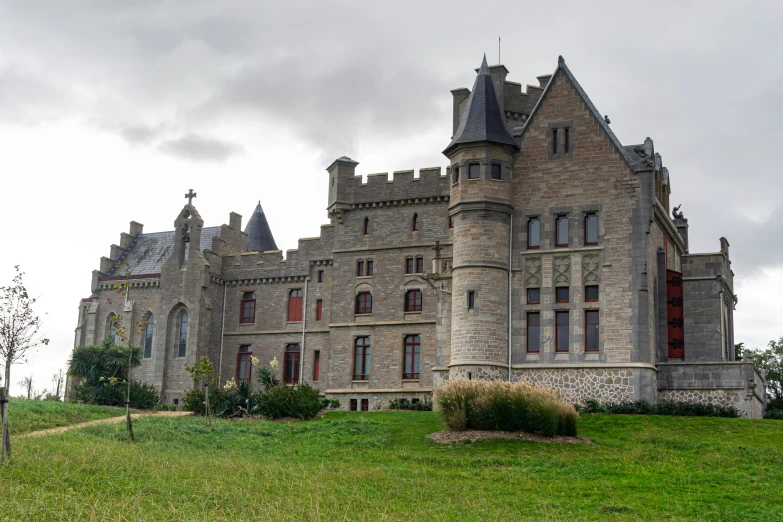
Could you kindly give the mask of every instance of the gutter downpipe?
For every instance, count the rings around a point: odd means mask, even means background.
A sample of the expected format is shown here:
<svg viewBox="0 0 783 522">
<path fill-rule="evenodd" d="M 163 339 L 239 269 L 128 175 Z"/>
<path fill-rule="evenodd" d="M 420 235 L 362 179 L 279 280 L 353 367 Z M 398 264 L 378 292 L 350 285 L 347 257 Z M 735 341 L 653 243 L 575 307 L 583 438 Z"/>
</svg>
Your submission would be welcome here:
<svg viewBox="0 0 783 522">
<path fill-rule="evenodd" d="M 511 382 L 512 378 L 511 369 L 512 371 L 512 264 L 513 242 L 513 211 L 509 211 L 510 222 L 509 231 L 509 245 L 508 268 L 508 351 L 508 382 Z"/>
<path fill-rule="evenodd" d="M 227 286 L 225 278 L 223 281 L 224 291 L 222 312 L 221 323 L 221 329 L 220 348 L 219 357 L 218 380 L 218 386 L 222 385 L 221 384 L 222 367 L 223 353 L 224 341 L 225 319 L 226 297 L 227 290 Z"/>
<path fill-rule="evenodd" d="M 300 386 L 303 382 L 303 373 L 305 357 L 305 342 L 306 320 L 306 310 L 308 285 L 310 277 L 308 275 L 305 280 L 305 284 L 303 300 L 302 321 L 302 330 L 301 349 L 299 380 Z"/>
</svg>

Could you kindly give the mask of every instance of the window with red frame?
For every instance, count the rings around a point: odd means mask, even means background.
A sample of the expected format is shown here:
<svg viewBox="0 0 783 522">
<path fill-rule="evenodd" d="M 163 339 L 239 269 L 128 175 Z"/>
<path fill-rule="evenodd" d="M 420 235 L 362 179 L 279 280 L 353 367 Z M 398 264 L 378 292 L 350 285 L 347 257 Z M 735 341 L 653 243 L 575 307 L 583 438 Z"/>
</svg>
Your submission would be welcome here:
<svg viewBox="0 0 783 522">
<path fill-rule="evenodd" d="M 236 379 L 238 382 L 245 381 L 250 381 L 252 377 L 252 364 L 250 359 L 252 355 L 252 348 L 248 345 L 243 345 L 238 348 L 237 361 Z"/>
<path fill-rule="evenodd" d="M 569 239 L 568 235 L 569 231 L 568 218 L 567 216 L 558 216 L 556 220 L 556 247 L 567 247 L 569 244 Z"/>
<path fill-rule="evenodd" d="M 502 170 L 501 165 L 497 164 L 492 164 L 491 167 L 491 179 L 494 180 L 502 180 Z"/>
<path fill-rule="evenodd" d="M 419 290 L 408 290 L 405 295 L 405 306 L 404 308 L 405 312 L 418 312 L 422 311 L 422 292 Z"/>
<path fill-rule="evenodd" d="M 414 213 L 412 220 L 412 231 L 419 231 L 419 217 L 417 213 Z"/>
<path fill-rule="evenodd" d="M 255 319 L 255 313 L 256 305 L 255 292 L 243 292 L 240 310 L 240 324 L 253 323 Z"/>
<path fill-rule="evenodd" d="M 420 376 L 420 335 L 406 335 L 404 341 L 404 368 L 403 379 L 418 379 Z"/>
<path fill-rule="evenodd" d="M 540 304 L 540 288 L 527 288 L 527 304 Z"/>
<path fill-rule="evenodd" d="M 570 343 L 569 334 L 569 312 L 556 312 L 556 352 L 568 352 Z"/>
<path fill-rule="evenodd" d="M 598 219 L 596 214 L 592 213 L 585 216 L 585 245 L 598 245 Z"/>
<path fill-rule="evenodd" d="M 595 302 L 599 301 L 599 289 L 598 285 L 586 285 L 585 288 L 585 302 Z"/>
<path fill-rule="evenodd" d="M 589 310 L 585 312 L 585 351 L 599 351 L 599 311 Z"/>
<path fill-rule="evenodd" d="M 369 337 L 357 337 L 355 340 L 355 350 L 354 369 L 353 380 L 368 380 L 370 372 L 370 354 L 371 350 Z"/>
<path fill-rule="evenodd" d="M 357 276 L 361 277 L 365 275 L 365 262 L 363 261 L 357 261 Z"/>
<path fill-rule="evenodd" d="M 406 258 L 405 271 L 406 274 L 410 274 L 414 273 L 414 258 L 410 257 Z"/>
<path fill-rule="evenodd" d="M 322 319 L 323 307 L 323 301 L 319 298 L 316 302 L 316 321 L 321 321 Z"/>
<path fill-rule="evenodd" d="M 287 344 L 284 356 L 284 366 L 283 379 L 286 384 L 297 384 L 299 380 L 300 350 L 300 346 L 297 342 L 291 344 Z"/>
<path fill-rule="evenodd" d="M 569 287 L 558 287 L 555 289 L 556 295 L 556 303 L 569 303 Z"/>
<path fill-rule="evenodd" d="M 369 292 L 361 292 L 357 294 L 356 299 L 355 314 L 368 314 L 372 313 L 372 294 Z"/>
<path fill-rule="evenodd" d="M 289 291 L 289 296 L 287 320 L 290 322 L 300 322 L 302 319 L 302 313 L 303 291 L 300 289 L 294 289 Z"/>
<path fill-rule="evenodd" d="M 313 381 L 319 381 L 320 365 L 320 350 L 314 350 L 313 373 Z"/>
<path fill-rule="evenodd" d="M 527 249 L 536 249 L 540 248 L 540 220 L 537 216 L 529 219 L 528 224 L 528 238 Z"/>
<path fill-rule="evenodd" d="M 532 312 L 527 314 L 527 352 L 538 353 L 540 350 L 540 312 Z"/>
</svg>

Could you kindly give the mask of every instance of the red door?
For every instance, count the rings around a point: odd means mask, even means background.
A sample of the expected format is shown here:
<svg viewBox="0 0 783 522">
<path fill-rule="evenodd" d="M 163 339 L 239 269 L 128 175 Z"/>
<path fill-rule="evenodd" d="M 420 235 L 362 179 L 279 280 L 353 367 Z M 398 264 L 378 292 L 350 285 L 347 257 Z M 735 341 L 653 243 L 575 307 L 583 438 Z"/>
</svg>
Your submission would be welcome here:
<svg viewBox="0 0 783 522">
<path fill-rule="evenodd" d="M 680 359 L 684 358 L 684 340 L 683 307 L 682 274 L 671 270 L 667 270 L 667 306 L 668 328 L 668 357 L 671 359 Z"/>
</svg>

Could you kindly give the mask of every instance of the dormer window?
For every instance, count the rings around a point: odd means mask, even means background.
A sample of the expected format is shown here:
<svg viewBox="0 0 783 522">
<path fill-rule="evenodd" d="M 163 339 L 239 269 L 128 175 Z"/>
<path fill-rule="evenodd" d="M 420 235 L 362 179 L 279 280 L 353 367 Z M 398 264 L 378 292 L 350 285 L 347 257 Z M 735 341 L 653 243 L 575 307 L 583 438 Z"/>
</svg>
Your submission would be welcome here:
<svg viewBox="0 0 783 522">
<path fill-rule="evenodd" d="M 475 179 L 479 179 L 480 175 L 480 165 L 475 163 L 469 165 L 468 178 L 470 180 Z"/>
</svg>

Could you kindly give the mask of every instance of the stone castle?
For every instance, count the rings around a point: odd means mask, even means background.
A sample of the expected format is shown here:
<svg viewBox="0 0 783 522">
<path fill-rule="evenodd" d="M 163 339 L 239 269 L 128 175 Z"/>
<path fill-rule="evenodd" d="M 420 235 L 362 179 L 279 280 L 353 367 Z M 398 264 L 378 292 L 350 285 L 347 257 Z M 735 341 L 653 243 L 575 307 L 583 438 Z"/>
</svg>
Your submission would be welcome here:
<svg viewBox="0 0 783 522">
<path fill-rule="evenodd" d="M 764 380 L 749 362 L 735 361 L 733 331 L 734 292 L 728 240 L 721 238 L 717 252 L 696 254 L 688 250 L 688 222 L 676 207 L 669 218 L 672 179 L 650 137 L 635 145 L 622 145 L 561 58 L 554 72 L 525 87 L 507 80 L 507 68 L 482 62 L 472 89 L 453 89 L 453 136 L 444 151 L 449 167 L 394 172 L 368 175 L 365 183 L 356 172 L 358 162 L 343 156 L 328 166 L 328 218 L 318 238 L 305 238 L 284 257 L 277 247 L 259 202 L 243 233 L 240 214 L 231 213 L 228 224 L 206 228 L 191 198 L 175 218 L 173 231 L 148 233 L 135 221 L 93 273 L 90 298 L 81 299 L 75 344 L 93 344 L 113 335 L 111 315 L 121 312 L 129 324 L 146 320 L 144 332 L 132 331 L 130 342 L 143 347 L 143 361 L 132 375 L 159 388 L 166 403 L 178 404 L 193 385 L 184 365 L 209 356 L 224 381 L 257 379 L 250 358 L 280 361 L 279 376 L 287 383 L 307 382 L 340 402 L 343 409 L 369 410 L 384 408 L 392 398 L 424 399 L 439 383 L 452 378 L 523 380 L 558 389 L 567 401 L 679 400 L 736 406 L 750 417 L 760 417 L 765 403 Z M 113 289 L 120 280 L 128 283 L 132 295 L 122 303 Z"/>
</svg>

